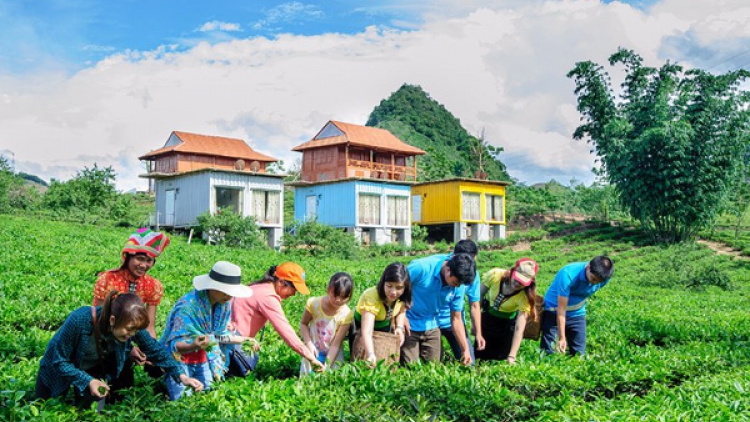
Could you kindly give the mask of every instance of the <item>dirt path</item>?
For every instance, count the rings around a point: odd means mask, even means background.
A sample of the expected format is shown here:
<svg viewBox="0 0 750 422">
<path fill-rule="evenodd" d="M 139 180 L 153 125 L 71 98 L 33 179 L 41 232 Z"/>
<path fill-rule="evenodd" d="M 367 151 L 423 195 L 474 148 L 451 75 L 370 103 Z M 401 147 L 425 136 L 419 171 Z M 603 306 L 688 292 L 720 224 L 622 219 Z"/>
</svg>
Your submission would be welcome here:
<svg viewBox="0 0 750 422">
<path fill-rule="evenodd" d="M 750 257 L 743 256 L 741 251 L 734 248 L 729 245 L 719 242 L 712 241 L 699 239 L 696 242 L 705 246 L 714 251 L 718 254 L 723 255 L 727 255 L 735 257 L 737 259 L 742 259 L 746 260 L 750 259 Z"/>
</svg>

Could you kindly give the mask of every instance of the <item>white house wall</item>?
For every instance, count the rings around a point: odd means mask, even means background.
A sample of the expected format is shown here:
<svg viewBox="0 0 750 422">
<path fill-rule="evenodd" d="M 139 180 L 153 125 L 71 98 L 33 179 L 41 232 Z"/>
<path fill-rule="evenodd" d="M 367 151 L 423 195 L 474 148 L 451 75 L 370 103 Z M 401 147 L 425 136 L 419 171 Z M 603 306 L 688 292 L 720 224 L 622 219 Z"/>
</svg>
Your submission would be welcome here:
<svg viewBox="0 0 750 422">
<path fill-rule="evenodd" d="M 283 209 L 284 199 L 283 180 L 277 177 L 251 176 L 233 173 L 215 172 L 210 172 L 211 176 L 210 187 L 210 202 L 211 212 L 215 213 L 215 187 L 222 187 L 237 188 L 243 190 L 242 205 L 242 216 L 253 216 L 253 200 L 252 195 L 255 190 L 280 192 L 280 220 L 278 224 L 263 224 L 262 227 L 283 227 Z"/>
<path fill-rule="evenodd" d="M 197 216 L 209 210 L 210 198 L 209 194 L 211 190 L 209 182 L 209 173 L 205 172 L 200 172 L 179 177 L 155 180 L 156 208 L 159 224 L 161 225 L 165 224 L 166 201 L 166 191 L 176 189 L 174 227 L 186 227 L 195 225 Z"/>
</svg>

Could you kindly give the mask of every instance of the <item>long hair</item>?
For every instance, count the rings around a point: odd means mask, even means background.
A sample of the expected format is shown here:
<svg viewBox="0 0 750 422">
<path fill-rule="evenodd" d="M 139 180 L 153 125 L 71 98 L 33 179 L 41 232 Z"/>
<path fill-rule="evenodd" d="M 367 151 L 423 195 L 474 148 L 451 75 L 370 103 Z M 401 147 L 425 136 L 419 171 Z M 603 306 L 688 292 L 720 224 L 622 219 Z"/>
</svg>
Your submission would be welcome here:
<svg viewBox="0 0 750 422">
<path fill-rule="evenodd" d="M 399 299 L 402 301 L 406 309 L 410 309 L 412 305 L 412 289 L 410 277 L 407 267 L 403 263 L 395 262 L 390 264 L 385 268 L 377 285 L 377 289 L 379 297 L 383 303 L 386 303 L 387 298 L 385 292 L 385 282 L 403 282 L 405 287 L 403 293 Z"/>
<path fill-rule="evenodd" d="M 270 283 L 276 281 L 277 279 L 276 275 L 275 274 L 277 266 L 273 265 L 267 271 L 263 276 L 262 278 L 249 283 L 250 286 L 258 284 L 266 283 Z"/>
<path fill-rule="evenodd" d="M 109 322 L 111 316 L 115 316 L 114 327 L 121 327 L 134 322 L 138 330 L 145 329 L 149 323 L 148 311 L 140 297 L 133 293 L 127 293 L 121 294 L 116 290 L 111 290 L 105 298 L 98 323 L 100 332 L 106 334 L 111 333 L 112 328 Z"/>
</svg>

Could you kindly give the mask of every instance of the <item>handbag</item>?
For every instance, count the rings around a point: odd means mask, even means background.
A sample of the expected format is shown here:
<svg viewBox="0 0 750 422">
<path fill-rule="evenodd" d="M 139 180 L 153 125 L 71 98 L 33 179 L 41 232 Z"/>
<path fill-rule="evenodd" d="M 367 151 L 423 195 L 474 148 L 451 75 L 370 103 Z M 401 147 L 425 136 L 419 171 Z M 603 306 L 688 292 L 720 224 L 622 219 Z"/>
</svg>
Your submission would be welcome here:
<svg viewBox="0 0 750 422">
<path fill-rule="evenodd" d="M 527 318 L 526 325 L 524 331 L 523 338 L 528 339 L 535 340 L 539 340 L 541 332 L 541 323 L 542 315 L 544 308 L 544 298 L 537 294 L 535 304 L 533 305 L 535 308 L 535 319 Z"/>
<path fill-rule="evenodd" d="M 245 377 L 256 368 L 259 357 L 258 351 L 252 355 L 246 354 L 241 348 L 240 346 L 234 346 L 229 353 L 229 365 L 227 375 L 231 377 Z"/>
<path fill-rule="evenodd" d="M 227 377 L 246 377 L 250 372 L 254 371 L 259 359 L 259 351 L 249 355 L 243 351 L 241 345 L 236 345 L 230 350 L 228 358 L 229 363 L 227 373 Z M 259 341 L 262 341 L 265 330 L 265 327 L 263 327 Z"/>
</svg>

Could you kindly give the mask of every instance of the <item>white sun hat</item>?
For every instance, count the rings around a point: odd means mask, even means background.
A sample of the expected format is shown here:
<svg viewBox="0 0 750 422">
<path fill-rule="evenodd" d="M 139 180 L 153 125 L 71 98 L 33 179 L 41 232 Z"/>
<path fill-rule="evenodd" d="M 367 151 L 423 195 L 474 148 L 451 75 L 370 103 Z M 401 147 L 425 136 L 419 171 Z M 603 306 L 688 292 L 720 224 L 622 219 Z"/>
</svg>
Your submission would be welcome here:
<svg viewBox="0 0 750 422">
<path fill-rule="evenodd" d="M 193 282 L 194 288 L 199 291 L 206 290 L 217 290 L 233 297 L 248 297 L 252 296 L 253 292 L 251 288 L 245 285 L 241 284 L 241 271 L 240 267 L 232 263 L 225 261 L 217 261 L 208 274 L 201 275 L 194 277 Z"/>
</svg>

